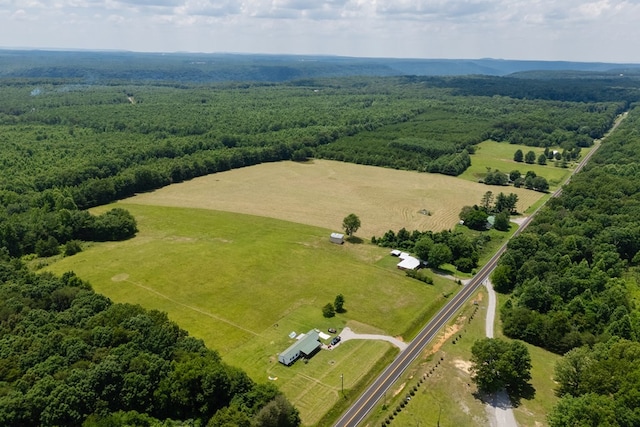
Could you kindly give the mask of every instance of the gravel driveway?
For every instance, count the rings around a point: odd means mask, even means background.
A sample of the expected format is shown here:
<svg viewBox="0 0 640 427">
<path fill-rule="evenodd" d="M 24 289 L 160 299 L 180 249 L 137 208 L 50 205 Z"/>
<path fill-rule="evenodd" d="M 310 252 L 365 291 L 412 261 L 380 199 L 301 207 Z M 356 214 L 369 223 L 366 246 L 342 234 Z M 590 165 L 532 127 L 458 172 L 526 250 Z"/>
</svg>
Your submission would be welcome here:
<svg viewBox="0 0 640 427">
<path fill-rule="evenodd" d="M 339 335 L 340 335 L 342 341 L 346 341 L 356 339 L 377 340 L 381 340 L 389 342 L 400 349 L 402 351 L 409 345 L 402 341 L 401 341 L 394 337 L 384 335 L 370 334 L 358 334 L 352 331 L 349 327 L 345 327 Z"/>
<path fill-rule="evenodd" d="M 490 421 L 492 427 L 517 427 L 517 423 L 515 419 L 509 398 L 504 390 L 495 395 L 489 405 L 487 405 L 487 409 Z M 496 296 L 490 281 L 486 279 L 485 283 L 488 293 L 488 303 L 486 321 L 485 325 L 486 331 L 486 335 L 489 339 L 494 337 L 494 324 L 496 308 Z"/>
</svg>

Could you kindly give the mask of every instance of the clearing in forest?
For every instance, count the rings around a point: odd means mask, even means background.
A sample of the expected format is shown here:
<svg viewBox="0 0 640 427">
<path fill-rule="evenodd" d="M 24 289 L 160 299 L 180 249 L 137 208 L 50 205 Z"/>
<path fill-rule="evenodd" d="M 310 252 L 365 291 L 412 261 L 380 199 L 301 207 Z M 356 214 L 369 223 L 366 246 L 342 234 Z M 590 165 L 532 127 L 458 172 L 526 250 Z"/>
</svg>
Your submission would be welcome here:
<svg viewBox="0 0 640 427">
<path fill-rule="evenodd" d="M 412 329 L 415 319 L 426 318 L 436 312 L 459 285 L 436 276 L 432 286 L 411 279 L 396 269 L 387 249 L 365 244 L 334 245 L 329 242 L 329 230 L 340 230 L 343 218 L 351 212 L 358 214 L 363 226 L 356 234 L 365 238 L 401 228 L 437 231 L 456 226 L 461 206 L 478 203 L 485 192 L 516 192 L 520 200 L 518 209 L 523 211 L 543 194 L 509 187 L 493 187 L 446 176 L 319 160 L 306 163 L 284 162 L 263 164 L 207 176 L 139 195 L 117 203 L 135 216 L 140 231 L 131 240 L 93 244 L 71 257 L 65 257 L 47 267 L 58 275 L 71 270 L 92 284 L 95 290 L 113 299 L 167 312 L 180 326 L 222 354 L 226 362 L 240 367 L 258 382 L 273 379 L 300 411 L 305 425 L 315 425 L 341 398 L 341 389 L 355 389 L 381 359 L 392 357 L 397 350 L 385 342 L 357 341 L 344 343 L 335 351 L 321 351 L 307 364 L 300 361 L 289 368 L 277 363 L 277 355 L 291 344 L 289 333 L 350 326 L 355 332 L 366 333 L 370 327 L 386 335 L 400 336 Z M 346 298 L 346 312 L 330 319 L 323 318 L 321 308 L 340 292 Z M 114 205 L 95 208 L 99 212 Z"/>
<path fill-rule="evenodd" d="M 463 206 L 479 204 L 486 191 L 518 194 L 518 211 L 523 212 L 541 198 L 544 194 L 521 188 L 491 186 L 443 175 L 405 171 L 324 160 L 315 160 L 307 163 L 287 162 L 267 163 L 201 177 L 127 199 L 126 203 L 164 206 L 191 207 L 249 214 L 280 219 L 340 231 L 343 218 L 350 213 L 358 214 L 362 225 L 356 234 L 365 238 L 382 235 L 389 230 L 396 231 L 404 227 L 408 230 L 437 231 L 453 228 L 459 221 L 458 214 Z"/>
</svg>

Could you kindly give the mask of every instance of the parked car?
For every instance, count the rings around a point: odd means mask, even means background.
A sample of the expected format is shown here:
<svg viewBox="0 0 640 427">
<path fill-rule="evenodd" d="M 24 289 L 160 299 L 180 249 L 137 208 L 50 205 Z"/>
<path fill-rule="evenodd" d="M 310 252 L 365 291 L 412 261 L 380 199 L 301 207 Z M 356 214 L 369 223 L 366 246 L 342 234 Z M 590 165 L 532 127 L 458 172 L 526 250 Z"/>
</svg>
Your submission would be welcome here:
<svg viewBox="0 0 640 427">
<path fill-rule="evenodd" d="M 333 334 L 337 332 L 338 331 L 334 328 L 328 328 L 328 332 Z"/>
<path fill-rule="evenodd" d="M 335 345 L 339 343 L 341 341 L 341 337 L 339 336 L 337 336 L 333 338 L 331 342 L 331 345 Z"/>
</svg>

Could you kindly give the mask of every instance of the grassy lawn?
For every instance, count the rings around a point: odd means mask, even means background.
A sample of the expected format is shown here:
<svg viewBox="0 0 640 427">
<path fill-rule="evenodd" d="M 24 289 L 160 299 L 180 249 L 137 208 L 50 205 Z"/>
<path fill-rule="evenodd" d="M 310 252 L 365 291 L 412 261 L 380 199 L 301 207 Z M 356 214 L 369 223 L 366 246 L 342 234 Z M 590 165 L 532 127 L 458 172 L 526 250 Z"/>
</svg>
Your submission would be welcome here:
<svg viewBox="0 0 640 427">
<path fill-rule="evenodd" d="M 476 146 L 476 152 L 471 157 L 472 165 L 459 177 L 475 182 L 485 177 L 488 167 L 492 170 L 497 169 L 503 172 L 508 173 L 514 170 L 519 170 L 523 175 L 528 171 L 533 171 L 538 175 L 546 178 L 552 190 L 558 187 L 569 175 L 575 164 L 570 163 L 567 169 L 556 166 L 553 161 L 548 161 L 547 165 L 542 166 L 537 164 L 518 163 L 513 160 L 513 156 L 516 150 L 520 149 L 525 153 L 533 150 L 536 154 L 536 159 L 539 155 L 544 153 L 544 148 L 504 143 L 500 143 L 493 141 L 484 141 Z M 591 148 L 582 148 L 582 156 L 586 155 Z"/>
</svg>

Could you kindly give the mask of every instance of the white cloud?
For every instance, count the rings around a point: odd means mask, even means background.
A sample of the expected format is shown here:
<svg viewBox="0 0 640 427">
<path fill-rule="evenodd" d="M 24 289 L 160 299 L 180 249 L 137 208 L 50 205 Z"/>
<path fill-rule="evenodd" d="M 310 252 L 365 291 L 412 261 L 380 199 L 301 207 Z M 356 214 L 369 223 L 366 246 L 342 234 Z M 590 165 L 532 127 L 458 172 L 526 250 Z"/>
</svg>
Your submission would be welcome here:
<svg viewBox="0 0 640 427">
<path fill-rule="evenodd" d="M 593 2 L 580 5 L 578 9 L 584 17 L 591 18 L 597 18 L 611 9 L 611 3 L 607 0 L 600 0 L 602 1 Z"/>
<path fill-rule="evenodd" d="M 596 60 L 640 63 L 640 54 L 635 47 L 640 31 L 640 0 L 443 0 L 52 0 L 0 0 L 0 42 L 5 46 L 108 48 L 153 51 L 234 51 L 280 53 L 316 53 L 361 56 L 446 57 L 462 58 L 495 57 L 526 59 Z"/>
</svg>

